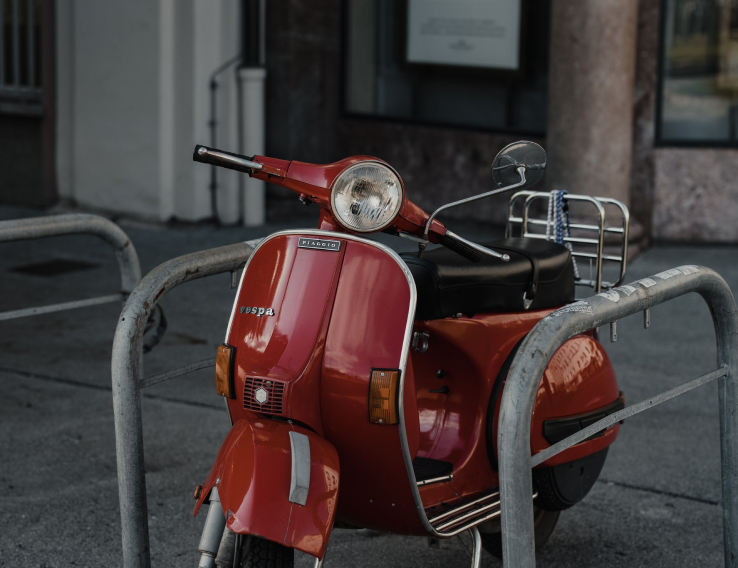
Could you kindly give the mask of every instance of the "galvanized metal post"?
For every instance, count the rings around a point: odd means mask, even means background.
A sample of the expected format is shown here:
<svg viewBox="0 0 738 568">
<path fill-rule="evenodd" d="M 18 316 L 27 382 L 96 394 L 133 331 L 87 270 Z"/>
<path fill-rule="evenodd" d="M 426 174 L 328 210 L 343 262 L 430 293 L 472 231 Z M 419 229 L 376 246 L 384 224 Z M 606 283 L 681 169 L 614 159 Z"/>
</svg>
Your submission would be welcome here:
<svg viewBox="0 0 738 568">
<path fill-rule="evenodd" d="M 498 431 L 503 557 L 503 567 L 534 568 L 535 562 L 533 511 L 529 501 L 532 482 L 530 445 L 530 424 L 536 393 L 545 368 L 557 349 L 573 336 L 654 306 L 690 292 L 697 292 L 705 299 L 713 318 L 718 348 L 718 366 L 728 370 L 719 380 L 719 407 L 720 413 L 725 567 L 738 568 L 738 309 L 729 287 L 717 273 L 705 267 L 682 266 L 564 307 L 543 319 L 526 338 L 512 364 L 503 394 Z"/>
<path fill-rule="evenodd" d="M 119 266 L 121 279 L 121 293 L 130 293 L 137 285 L 141 277 L 141 273 L 139 261 L 135 248 L 126 234 L 113 222 L 100 216 L 87 214 L 69 214 L 53 216 L 10 220 L 0 222 L 0 243 L 36 239 L 75 234 L 91 234 L 102 239 L 114 248 Z"/>
<path fill-rule="evenodd" d="M 144 453 L 140 398 L 141 374 L 140 355 L 145 324 L 160 298 L 182 283 L 216 274 L 237 270 L 243 266 L 254 249 L 251 245 L 244 243 L 231 245 L 178 257 L 159 266 L 146 275 L 130 295 L 121 314 L 114 338 L 112 358 L 112 382 L 116 445 L 124 568 L 150 568 L 150 558 L 144 463 Z"/>
<path fill-rule="evenodd" d="M 718 380 L 721 447 L 721 466 L 723 521 L 725 567 L 738 568 L 738 317 L 734 300 L 716 288 L 702 294 L 710 307 L 716 331 L 718 352 L 718 365 L 726 365 L 728 374 Z"/>
</svg>

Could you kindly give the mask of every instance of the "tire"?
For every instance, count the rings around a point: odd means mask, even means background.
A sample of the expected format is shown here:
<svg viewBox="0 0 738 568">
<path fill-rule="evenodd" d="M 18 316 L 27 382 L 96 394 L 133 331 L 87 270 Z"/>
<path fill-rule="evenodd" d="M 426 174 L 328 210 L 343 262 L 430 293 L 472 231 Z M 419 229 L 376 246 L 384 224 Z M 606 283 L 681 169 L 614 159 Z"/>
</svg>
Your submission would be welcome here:
<svg viewBox="0 0 738 568">
<path fill-rule="evenodd" d="M 560 515 L 560 511 L 547 511 L 534 506 L 535 548 L 537 552 L 548 540 L 554 530 Z M 482 545 L 487 552 L 498 558 L 502 559 L 502 544 L 501 533 L 498 529 L 498 532 L 486 533 L 481 533 Z M 499 530 L 499 522 L 495 524 Z"/>
<path fill-rule="evenodd" d="M 605 448 L 595 454 L 570 462 L 551 467 L 533 468 L 533 485 L 538 494 L 535 502 L 537 507 L 550 511 L 558 511 L 567 509 L 582 500 L 589 492 L 594 485 L 605 463 L 609 448 Z"/>
<path fill-rule="evenodd" d="M 294 549 L 282 545 L 265 539 L 253 536 L 247 536 L 239 539 L 237 546 L 241 550 L 237 550 L 238 556 L 237 568 L 294 568 Z"/>
</svg>

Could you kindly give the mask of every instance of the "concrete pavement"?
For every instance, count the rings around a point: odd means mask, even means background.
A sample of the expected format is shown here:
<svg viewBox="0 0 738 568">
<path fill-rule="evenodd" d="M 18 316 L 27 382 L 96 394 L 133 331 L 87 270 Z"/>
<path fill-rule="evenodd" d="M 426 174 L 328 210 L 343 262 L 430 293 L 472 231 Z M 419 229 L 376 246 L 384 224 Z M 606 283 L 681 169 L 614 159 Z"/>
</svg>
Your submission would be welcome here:
<svg viewBox="0 0 738 568">
<path fill-rule="evenodd" d="M 107 305 L 0 323 L 0 567 L 120 566 L 120 534 L 110 382 L 110 350 L 120 305 Z M 540 567 L 646 566 L 722 566 L 722 538 L 719 449 L 716 387 L 713 383 L 627 421 L 592 492 L 583 502 L 562 514 L 556 531 L 537 559 Z M 154 567 L 197 566 L 196 548 L 204 516 L 192 519 L 191 490 L 205 477 L 230 424 L 215 391 L 210 368 L 146 389 L 143 402 L 152 555 Z M 605 342 L 629 405 L 715 368 L 715 345 L 710 316 L 700 298 L 694 295 L 652 309 L 652 329 L 644 331 L 640 315 L 620 321 L 618 343 Z M 117 266 L 108 246 L 94 238 L 81 236 L 0 245 L 0 311 L 108 294 L 118 289 Z M 225 274 L 182 285 L 162 300 L 170 328 L 162 344 L 144 358 L 146 376 L 211 356 L 222 341 L 234 295 Z M 462 543 L 453 538 L 442 550 L 428 549 L 424 539 L 387 535 L 369 537 L 341 529 L 332 538 L 325 566 L 437 566 L 447 568 L 469 566 Z M 144 274 L 165 260 L 191 252 L 255 238 L 284 227 L 271 226 L 258 229 L 195 227 L 170 228 L 122 223 L 138 250 Z M 627 282 L 683 264 L 702 264 L 721 272 L 735 292 L 738 288 L 738 247 L 659 246 L 650 250 L 631 263 Z M 87 262 L 93 267 L 54 276 L 29 275 L 14 268 L 59 258 Z M 0 219 L 35 213 L 29 210 L 0 208 Z M 387 244 L 412 249 L 412 243 L 381 235 Z M 298 553 L 298 567 L 313 566 L 310 558 Z M 482 566 L 500 566 L 499 561 L 485 554 Z"/>
</svg>

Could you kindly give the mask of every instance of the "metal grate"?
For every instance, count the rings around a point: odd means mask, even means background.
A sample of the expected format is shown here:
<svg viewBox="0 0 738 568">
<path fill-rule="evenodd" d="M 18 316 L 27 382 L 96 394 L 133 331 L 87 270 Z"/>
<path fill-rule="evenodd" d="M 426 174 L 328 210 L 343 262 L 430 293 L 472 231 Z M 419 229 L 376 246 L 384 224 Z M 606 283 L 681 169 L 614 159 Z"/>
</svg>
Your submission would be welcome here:
<svg viewBox="0 0 738 568">
<path fill-rule="evenodd" d="M 269 414 L 282 414 L 284 389 L 286 383 L 271 380 L 247 377 L 244 386 L 244 408 L 252 411 Z M 266 392 L 266 398 L 260 403 L 258 394 L 261 388 Z"/>
</svg>

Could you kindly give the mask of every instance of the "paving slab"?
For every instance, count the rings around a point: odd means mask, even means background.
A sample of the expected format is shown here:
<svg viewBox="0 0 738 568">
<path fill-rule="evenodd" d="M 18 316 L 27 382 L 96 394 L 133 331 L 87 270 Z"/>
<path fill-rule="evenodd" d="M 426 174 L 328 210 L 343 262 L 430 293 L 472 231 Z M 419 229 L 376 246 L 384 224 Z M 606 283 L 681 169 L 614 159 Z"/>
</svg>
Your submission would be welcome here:
<svg viewBox="0 0 738 568">
<path fill-rule="evenodd" d="M 0 567 L 120 566 L 121 547 L 110 380 L 110 351 L 120 306 L 112 304 L 0 323 Z M 720 470 L 716 387 L 712 383 L 627 421 L 610 452 L 599 482 L 583 502 L 563 513 L 551 540 L 538 554 L 539 567 L 652 566 L 722 566 L 722 530 L 720 500 Z M 154 567 L 197 566 L 196 548 L 204 517 L 192 518 L 192 489 L 204 478 L 230 425 L 221 400 L 214 392 L 210 368 L 144 390 L 143 409 L 152 556 Z M 618 342 L 610 345 L 606 327 L 600 334 L 614 365 L 628 405 L 714 369 L 716 357 L 711 318 L 700 297 L 692 295 L 652 309 L 652 329 L 644 330 L 640 314 L 619 322 Z M 78 236 L 0 245 L 0 311 L 108 294 L 118 289 L 117 263 L 106 245 L 94 237 Z M 235 291 L 229 288 L 230 275 L 219 275 L 183 285 L 161 301 L 170 324 L 164 342 L 145 358 L 146 376 L 211 356 L 222 341 Z M 428 549 L 425 539 L 392 535 L 368 536 L 357 531 L 337 530 L 333 536 L 325 565 L 364 568 L 376 566 L 469 566 L 463 542 L 453 538 L 440 550 Z M 144 273 L 174 256 L 263 236 L 282 228 L 312 225 L 308 222 L 258 228 L 161 227 L 123 221 L 122 225 L 138 249 Z M 683 264 L 702 264 L 721 272 L 733 290 L 738 290 L 738 247 L 657 246 L 638 257 L 629 268 L 628 282 Z M 11 270 L 16 267 L 59 258 L 87 262 L 93 267 L 52 277 L 34 276 Z M 18 208 L 0 208 L 0 219 L 38 213 Z M 412 251 L 413 244 L 381 234 L 385 243 Z M 466 233 L 476 239 L 494 238 L 496 232 L 479 230 Z M 311 557 L 297 553 L 297 566 L 313 566 Z M 499 561 L 485 553 L 482 566 L 501 566 Z"/>
</svg>

